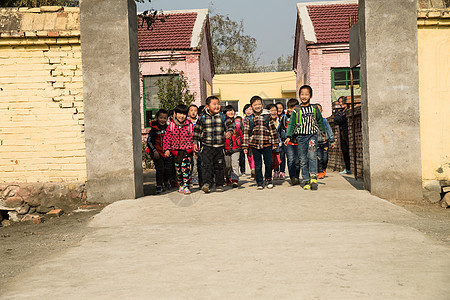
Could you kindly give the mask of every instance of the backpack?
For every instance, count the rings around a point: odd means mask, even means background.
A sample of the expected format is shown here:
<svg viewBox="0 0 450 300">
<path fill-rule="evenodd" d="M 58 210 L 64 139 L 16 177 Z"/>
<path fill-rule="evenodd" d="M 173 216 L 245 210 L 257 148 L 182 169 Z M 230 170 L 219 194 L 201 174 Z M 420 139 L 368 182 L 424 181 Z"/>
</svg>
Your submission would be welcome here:
<svg viewBox="0 0 450 300">
<path fill-rule="evenodd" d="M 297 121 L 297 125 L 301 125 L 301 121 L 302 113 L 301 107 L 298 111 L 296 109 Z M 317 119 L 317 108 L 313 106 L 314 118 Z"/>
<path fill-rule="evenodd" d="M 250 129 L 250 137 L 253 133 L 254 125 L 254 114 L 253 114 L 248 117 L 248 118 Z M 263 114 L 264 122 L 268 130 L 270 131 L 270 115 L 268 114 Z"/>
<path fill-rule="evenodd" d="M 205 124 L 206 118 L 206 112 L 203 112 L 200 117 L 198 121 L 200 121 L 204 124 Z M 222 112 L 219 112 L 219 116 L 221 117 L 222 122 L 225 128 L 226 115 Z"/>
</svg>

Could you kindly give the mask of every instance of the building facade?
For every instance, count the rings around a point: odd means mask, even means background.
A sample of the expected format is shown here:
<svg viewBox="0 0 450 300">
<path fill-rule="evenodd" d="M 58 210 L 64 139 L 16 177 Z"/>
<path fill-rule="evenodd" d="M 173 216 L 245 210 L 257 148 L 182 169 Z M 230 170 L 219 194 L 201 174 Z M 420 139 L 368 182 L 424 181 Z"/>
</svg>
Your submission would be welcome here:
<svg viewBox="0 0 450 300">
<path fill-rule="evenodd" d="M 279 101 L 284 103 L 290 98 L 296 98 L 296 79 L 294 71 L 287 71 L 283 72 L 250 73 L 230 74 L 226 74 L 214 75 L 213 84 L 214 95 L 220 99 L 222 106 L 231 104 L 241 116 L 243 107 L 250 102 L 250 98 L 255 95 L 260 96 L 263 100 L 265 105 Z"/>
<path fill-rule="evenodd" d="M 169 67 L 176 73 L 182 72 L 188 78 L 189 89 L 195 96 L 194 104 L 199 105 L 203 104 L 206 98 L 212 94 L 212 79 L 214 75 L 214 67 L 212 55 L 209 26 L 209 14 L 207 9 L 195 10 L 169 11 L 164 12 L 164 22 L 155 22 L 150 30 L 145 26 L 138 28 L 139 54 L 141 85 L 141 102 L 142 130 L 143 134 L 147 134 L 150 121 L 154 118 L 154 113 L 159 107 L 159 101 L 157 95 L 159 90 L 158 80 L 166 78 Z"/>
<path fill-rule="evenodd" d="M 356 20 L 358 13 L 358 0 L 349 1 L 332 1 L 301 3 L 297 4 L 297 19 L 294 49 L 294 70 L 297 76 L 297 88 L 304 84 L 310 84 L 314 93 L 312 101 L 321 104 L 323 108 L 323 113 L 326 118 L 332 114 L 332 102 L 336 101 L 340 96 L 350 96 L 350 81 L 349 38 L 350 19 Z M 355 93 L 360 94 L 359 68 L 353 69 Z"/>
</svg>

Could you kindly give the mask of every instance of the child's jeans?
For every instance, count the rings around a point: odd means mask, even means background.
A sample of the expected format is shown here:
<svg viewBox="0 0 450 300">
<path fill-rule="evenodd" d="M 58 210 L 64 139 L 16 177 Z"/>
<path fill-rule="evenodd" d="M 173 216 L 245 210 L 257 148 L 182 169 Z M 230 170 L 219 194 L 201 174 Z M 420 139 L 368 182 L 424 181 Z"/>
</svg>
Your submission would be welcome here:
<svg viewBox="0 0 450 300">
<path fill-rule="evenodd" d="M 199 183 L 199 174 L 198 170 L 199 170 L 198 162 L 198 158 L 195 158 L 195 155 L 192 159 L 191 168 L 191 179 L 193 184 L 198 183 Z"/>
<path fill-rule="evenodd" d="M 163 183 L 167 183 L 170 179 L 172 174 L 172 171 L 171 158 L 165 158 L 161 156 L 158 159 L 152 158 L 155 165 L 156 173 L 156 182 L 157 186 L 163 186 Z"/>
<path fill-rule="evenodd" d="M 318 134 L 316 133 L 314 134 L 300 135 L 297 137 L 298 145 L 298 149 L 300 161 L 300 167 L 303 181 L 306 182 L 310 180 L 310 175 L 317 176 L 317 146 Z"/>
<path fill-rule="evenodd" d="M 272 148 L 270 147 L 265 147 L 267 148 L 260 149 L 250 148 L 253 155 L 253 157 L 255 164 L 255 177 L 257 185 L 263 185 L 264 179 L 269 180 L 273 179 L 272 178 Z M 265 169 L 265 175 L 263 179 L 262 168 L 262 162 L 264 159 Z"/>
<path fill-rule="evenodd" d="M 184 157 L 181 163 L 179 163 L 175 162 L 176 174 L 178 183 L 180 187 L 188 187 L 190 186 L 191 174 L 191 166 L 192 156 L 187 156 L 185 157 Z"/>
<path fill-rule="evenodd" d="M 318 166 L 318 172 L 320 173 L 326 170 L 328 162 L 328 153 L 329 143 L 327 142 L 323 143 L 319 143 L 317 148 Z"/>
<path fill-rule="evenodd" d="M 226 177 L 231 179 L 231 181 L 236 182 L 239 180 L 239 161 L 240 153 L 242 152 L 235 152 L 230 155 L 226 154 L 225 157 L 225 175 Z"/>
<path fill-rule="evenodd" d="M 286 147 L 287 166 L 289 174 L 291 181 L 295 178 L 297 179 L 299 178 L 300 168 L 300 160 L 298 152 L 298 146 L 296 145 L 292 145 L 288 144 Z"/>
<path fill-rule="evenodd" d="M 200 154 L 202 158 L 202 171 L 203 183 L 211 186 L 214 182 L 214 177 L 215 179 L 216 186 L 224 186 L 224 147 L 220 147 L 214 148 L 216 147 L 203 146 Z"/>
</svg>

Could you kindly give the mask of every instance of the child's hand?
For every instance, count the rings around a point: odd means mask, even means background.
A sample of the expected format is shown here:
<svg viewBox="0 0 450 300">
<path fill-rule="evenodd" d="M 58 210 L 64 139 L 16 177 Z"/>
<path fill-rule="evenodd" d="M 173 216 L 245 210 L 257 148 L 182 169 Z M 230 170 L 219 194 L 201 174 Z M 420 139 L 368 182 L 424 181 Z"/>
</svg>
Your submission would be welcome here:
<svg viewBox="0 0 450 300">
<path fill-rule="evenodd" d="M 275 150 L 279 147 L 277 145 L 273 145 L 272 148 L 272 150 Z"/>
<path fill-rule="evenodd" d="M 332 148 L 330 149 L 335 149 L 336 147 L 337 146 L 333 143 L 333 145 L 332 143 L 330 147 Z"/>
<path fill-rule="evenodd" d="M 159 159 L 160 157 L 159 152 L 156 150 L 154 150 L 154 157 L 155 159 Z"/>
<path fill-rule="evenodd" d="M 245 149 L 243 150 L 244 154 L 248 154 L 248 149 Z"/>
<path fill-rule="evenodd" d="M 287 146 L 290 141 L 290 138 L 286 138 L 285 142 L 283 143 Z"/>
<path fill-rule="evenodd" d="M 199 148 L 198 144 L 195 144 L 194 146 L 193 144 L 193 148 L 194 152 L 198 153 L 199 152 Z"/>
<path fill-rule="evenodd" d="M 225 135 L 226 139 L 229 139 L 232 135 L 232 134 L 229 130 L 228 133 L 227 131 Z"/>
<path fill-rule="evenodd" d="M 170 157 L 170 151 L 168 150 L 165 151 L 165 156 L 166 158 Z"/>
</svg>

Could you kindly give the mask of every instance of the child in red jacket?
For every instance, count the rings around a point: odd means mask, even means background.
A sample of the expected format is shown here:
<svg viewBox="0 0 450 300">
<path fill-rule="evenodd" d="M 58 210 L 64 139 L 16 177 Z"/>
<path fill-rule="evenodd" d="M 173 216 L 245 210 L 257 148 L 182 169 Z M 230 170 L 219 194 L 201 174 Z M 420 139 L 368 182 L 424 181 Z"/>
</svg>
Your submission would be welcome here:
<svg viewBox="0 0 450 300">
<path fill-rule="evenodd" d="M 231 184 L 233 188 L 238 187 L 239 173 L 239 161 L 240 153 L 242 150 L 241 146 L 243 137 L 243 122 L 235 118 L 235 110 L 231 105 L 227 105 L 224 109 L 224 113 L 227 119 L 231 120 L 235 125 L 235 129 L 233 135 L 225 141 L 225 168 L 226 184 Z"/>
<path fill-rule="evenodd" d="M 191 170 L 191 166 L 193 150 L 193 141 L 192 141 L 194 126 L 188 118 L 187 120 L 188 108 L 185 104 L 181 104 L 174 108 L 174 120 L 168 125 L 164 139 L 164 146 L 165 156 L 168 157 L 173 156 L 177 175 L 177 180 L 179 184 L 179 192 L 189 194 L 190 192 Z"/>
</svg>

